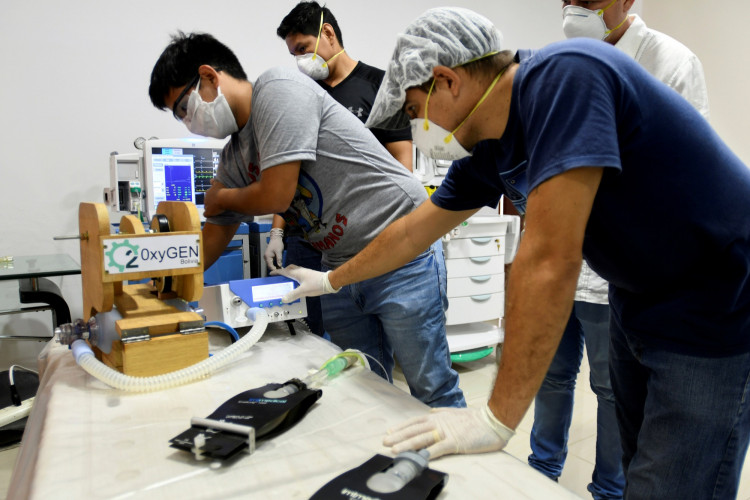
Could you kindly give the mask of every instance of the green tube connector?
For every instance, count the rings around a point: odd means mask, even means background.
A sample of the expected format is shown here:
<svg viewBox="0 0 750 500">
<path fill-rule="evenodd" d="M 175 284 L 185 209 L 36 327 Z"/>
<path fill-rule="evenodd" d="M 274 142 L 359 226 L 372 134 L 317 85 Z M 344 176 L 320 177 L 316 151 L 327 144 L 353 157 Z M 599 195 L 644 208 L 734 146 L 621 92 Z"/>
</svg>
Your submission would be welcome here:
<svg viewBox="0 0 750 500">
<path fill-rule="evenodd" d="M 329 378 L 337 374 L 342 371 L 347 367 L 349 363 L 346 358 L 342 357 L 337 357 L 324 364 L 323 369 L 327 371 Z"/>
</svg>

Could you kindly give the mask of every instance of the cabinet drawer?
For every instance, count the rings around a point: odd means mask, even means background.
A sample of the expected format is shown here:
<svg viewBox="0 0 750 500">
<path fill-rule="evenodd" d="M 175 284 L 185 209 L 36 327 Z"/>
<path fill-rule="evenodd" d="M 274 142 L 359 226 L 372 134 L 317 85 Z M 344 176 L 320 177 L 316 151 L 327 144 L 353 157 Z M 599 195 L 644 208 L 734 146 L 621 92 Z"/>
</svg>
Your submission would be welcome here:
<svg viewBox="0 0 750 500">
<path fill-rule="evenodd" d="M 449 298 L 454 297 L 460 297 L 474 295 L 480 295 L 501 292 L 504 290 L 504 274 L 494 274 L 490 275 L 483 275 L 466 277 L 448 278 L 447 283 L 447 294 Z"/>
<path fill-rule="evenodd" d="M 499 293 L 453 298 L 449 298 L 449 306 L 446 312 L 446 325 L 454 325 L 472 322 L 483 321 L 502 318 L 504 313 L 504 292 Z"/>
<path fill-rule="evenodd" d="M 463 258 L 449 259 L 445 260 L 448 278 L 453 278 L 488 275 L 497 274 L 503 274 L 505 264 L 503 256 L 490 256 Z"/>
<path fill-rule="evenodd" d="M 505 235 L 501 236 L 479 236 L 468 238 L 452 239 L 443 243 L 445 259 L 489 256 L 504 255 L 505 251 Z"/>
<path fill-rule="evenodd" d="M 506 235 L 512 217 L 506 215 L 488 216 L 477 216 L 475 215 L 460 225 L 455 228 L 449 233 L 452 238 L 465 238 L 491 236 Z"/>
</svg>

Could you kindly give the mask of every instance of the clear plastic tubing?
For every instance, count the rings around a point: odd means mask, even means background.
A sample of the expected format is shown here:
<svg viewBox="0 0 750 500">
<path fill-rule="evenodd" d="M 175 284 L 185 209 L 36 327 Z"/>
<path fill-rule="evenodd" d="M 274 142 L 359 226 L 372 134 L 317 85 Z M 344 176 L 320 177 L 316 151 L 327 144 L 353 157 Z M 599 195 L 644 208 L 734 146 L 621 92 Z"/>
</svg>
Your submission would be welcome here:
<svg viewBox="0 0 750 500">
<path fill-rule="evenodd" d="M 162 390 L 180 385 L 206 377 L 218 369 L 233 361 L 243 353 L 248 350 L 258 341 L 265 331 L 268 324 L 268 316 L 264 309 L 254 308 L 254 323 L 250 331 L 238 341 L 207 359 L 185 368 L 161 375 L 146 377 L 136 377 L 123 374 L 109 367 L 98 361 L 86 341 L 80 339 L 73 342 L 71 346 L 76 361 L 86 372 L 110 386 L 121 390 L 135 392 L 145 392 Z"/>
<path fill-rule="evenodd" d="M 378 493 L 385 494 L 396 492 L 400 490 L 407 484 L 421 473 L 427 466 L 429 457 L 429 453 L 425 448 L 417 452 L 411 451 L 403 452 L 397 455 L 394 459 L 394 464 L 389 468 L 382 472 L 377 473 L 370 477 L 366 484 L 369 489 Z"/>
<path fill-rule="evenodd" d="M 342 356 L 332 360 L 323 366 L 324 367 L 301 380 L 307 388 L 315 388 L 321 386 L 329 376 L 331 377 L 344 370 L 350 363 L 350 358 Z M 264 397 L 272 399 L 278 399 L 298 392 L 299 388 L 294 384 L 287 384 L 275 390 L 264 392 Z"/>
</svg>

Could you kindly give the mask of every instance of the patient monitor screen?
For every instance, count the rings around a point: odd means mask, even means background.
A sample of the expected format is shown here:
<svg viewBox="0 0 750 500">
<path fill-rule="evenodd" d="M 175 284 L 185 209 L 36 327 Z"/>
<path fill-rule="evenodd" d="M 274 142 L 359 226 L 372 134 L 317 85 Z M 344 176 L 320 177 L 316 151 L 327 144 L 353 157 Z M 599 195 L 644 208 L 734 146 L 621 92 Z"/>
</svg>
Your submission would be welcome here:
<svg viewBox="0 0 750 500">
<path fill-rule="evenodd" d="M 151 171 L 153 183 L 153 207 L 157 206 L 160 201 L 189 201 L 195 203 L 201 210 L 204 203 L 205 192 L 209 189 L 211 180 L 214 176 L 219 164 L 220 150 L 208 148 L 154 147 L 151 151 Z"/>
</svg>

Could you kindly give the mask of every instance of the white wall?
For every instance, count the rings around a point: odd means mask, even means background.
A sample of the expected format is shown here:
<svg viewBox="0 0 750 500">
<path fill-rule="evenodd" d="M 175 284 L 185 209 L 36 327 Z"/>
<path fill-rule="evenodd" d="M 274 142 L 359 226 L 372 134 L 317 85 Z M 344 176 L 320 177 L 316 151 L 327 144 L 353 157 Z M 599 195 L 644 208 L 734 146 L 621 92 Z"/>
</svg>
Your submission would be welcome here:
<svg viewBox="0 0 750 500">
<path fill-rule="evenodd" d="M 646 0 L 643 7 L 643 18 L 649 26 L 672 36 L 690 48 L 700 59 L 704 68 L 709 95 L 710 121 L 721 136 L 744 162 L 750 166 L 750 142 L 747 135 L 750 130 L 750 99 L 747 94 L 750 87 L 750 43 L 747 36 L 748 32 L 747 20 L 743 14 L 748 2 L 741 0 L 731 0 L 719 3 L 690 0 Z"/>
<path fill-rule="evenodd" d="M 168 113 L 157 111 L 149 102 L 147 91 L 151 69 L 173 32 L 198 30 L 212 33 L 235 51 L 252 80 L 271 65 L 294 65 L 275 29 L 285 14 L 296 4 L 296 0 L 264 2 L 252 0 L 217 0 L 210 2 L 191 0 L 138 0 L 125 2 L 82 0 L 66 2 L 40 0 L 5 4 L 0 21 L 0 43 L 4 75 L 0 83 L 0 164 L 4 177 L 0 193 L 0 208 L 3 214 L 0 255 L 67 253 L 79 260 L 77 241 L 54 242 L 51 236 L 78 233 L 77 208 L 80 201 L 102 201 L 102 190 L 108 183 L 108 153 L 133 151 L 132 141 L 139 136 L 175 137 L 188 134 Z M 740 15 L 731 20 L 732 9 L 713 10 L 709 4 L 680 0 L 638 0 L 635 11 L 642 11 L 648 23 L 681 39 L 699 55 L 706 66 L 714 124 L 746 162 L 750 162 L 750 151 L 744 137 L 750 110 L 744 91 L 748 80 L 748 50 Z M 327 4 L 339 20 L 348 52 L 354 57 L 383 68 L 391 53 L 395 35 L 424 9 L 443 4 L 431 0 L 377 0 L 329 0 Z M 562 38 L 559 0 L 462 0 L 452 4 L 471 8 L 489 17 L 504 33 L 507 48 L 535 48 Z M 58 278 L 75 318 L 81 314 L 80 277 Z"/>
<path fill-rule="evenodd" d="M 152 67 L 174 31 L 209 31 L 235 51 L 252 80 L 270 66 L 295 64 L 275 30 L 284 15 L 296 4 L 296 0 L 266 2 L 250 1 L 141 0 L 124 2 L 84 0 L 65 2 L 39 0 L 9 3 L 0 18 L 0 45 L 5 76 L 0 83 L 0 99 L 3 118 L 0 122 L 0 166 L 4 174 L 0 197 L 3 216 L 0 255 L 67 253 L 79 261 L 79 250 L 77 241 L 52 241 L 53 235 L 78 234 L 77 207 L 80 201 L 102 201 L 102 190 L 109 182 L 108 164 L 110 151 L 132 152 L 136 136 L 178 137 L 189 133 L 167 113 L 156 110 L 149 102 L 147 91 Z M 383 67 L 392 52 L 395 35 L 418 14 L 437 4 L 431 1 L 405 1 L 383 0 L 376 2 L 333 0 L 327 3 L 339 20 L 347 50 L 355 58 Z M 549 9 L 539 9 L 547 0 L 524 2 L 508 1 L 461 1 L 455 3 L 485 13 L 504 31 L 509 48 L 541 46 L 560 37 L 559 8 L 552 1 Z M 75 318 L 81 314 L 80 277 L 58 278 Z"/>
</svg>

